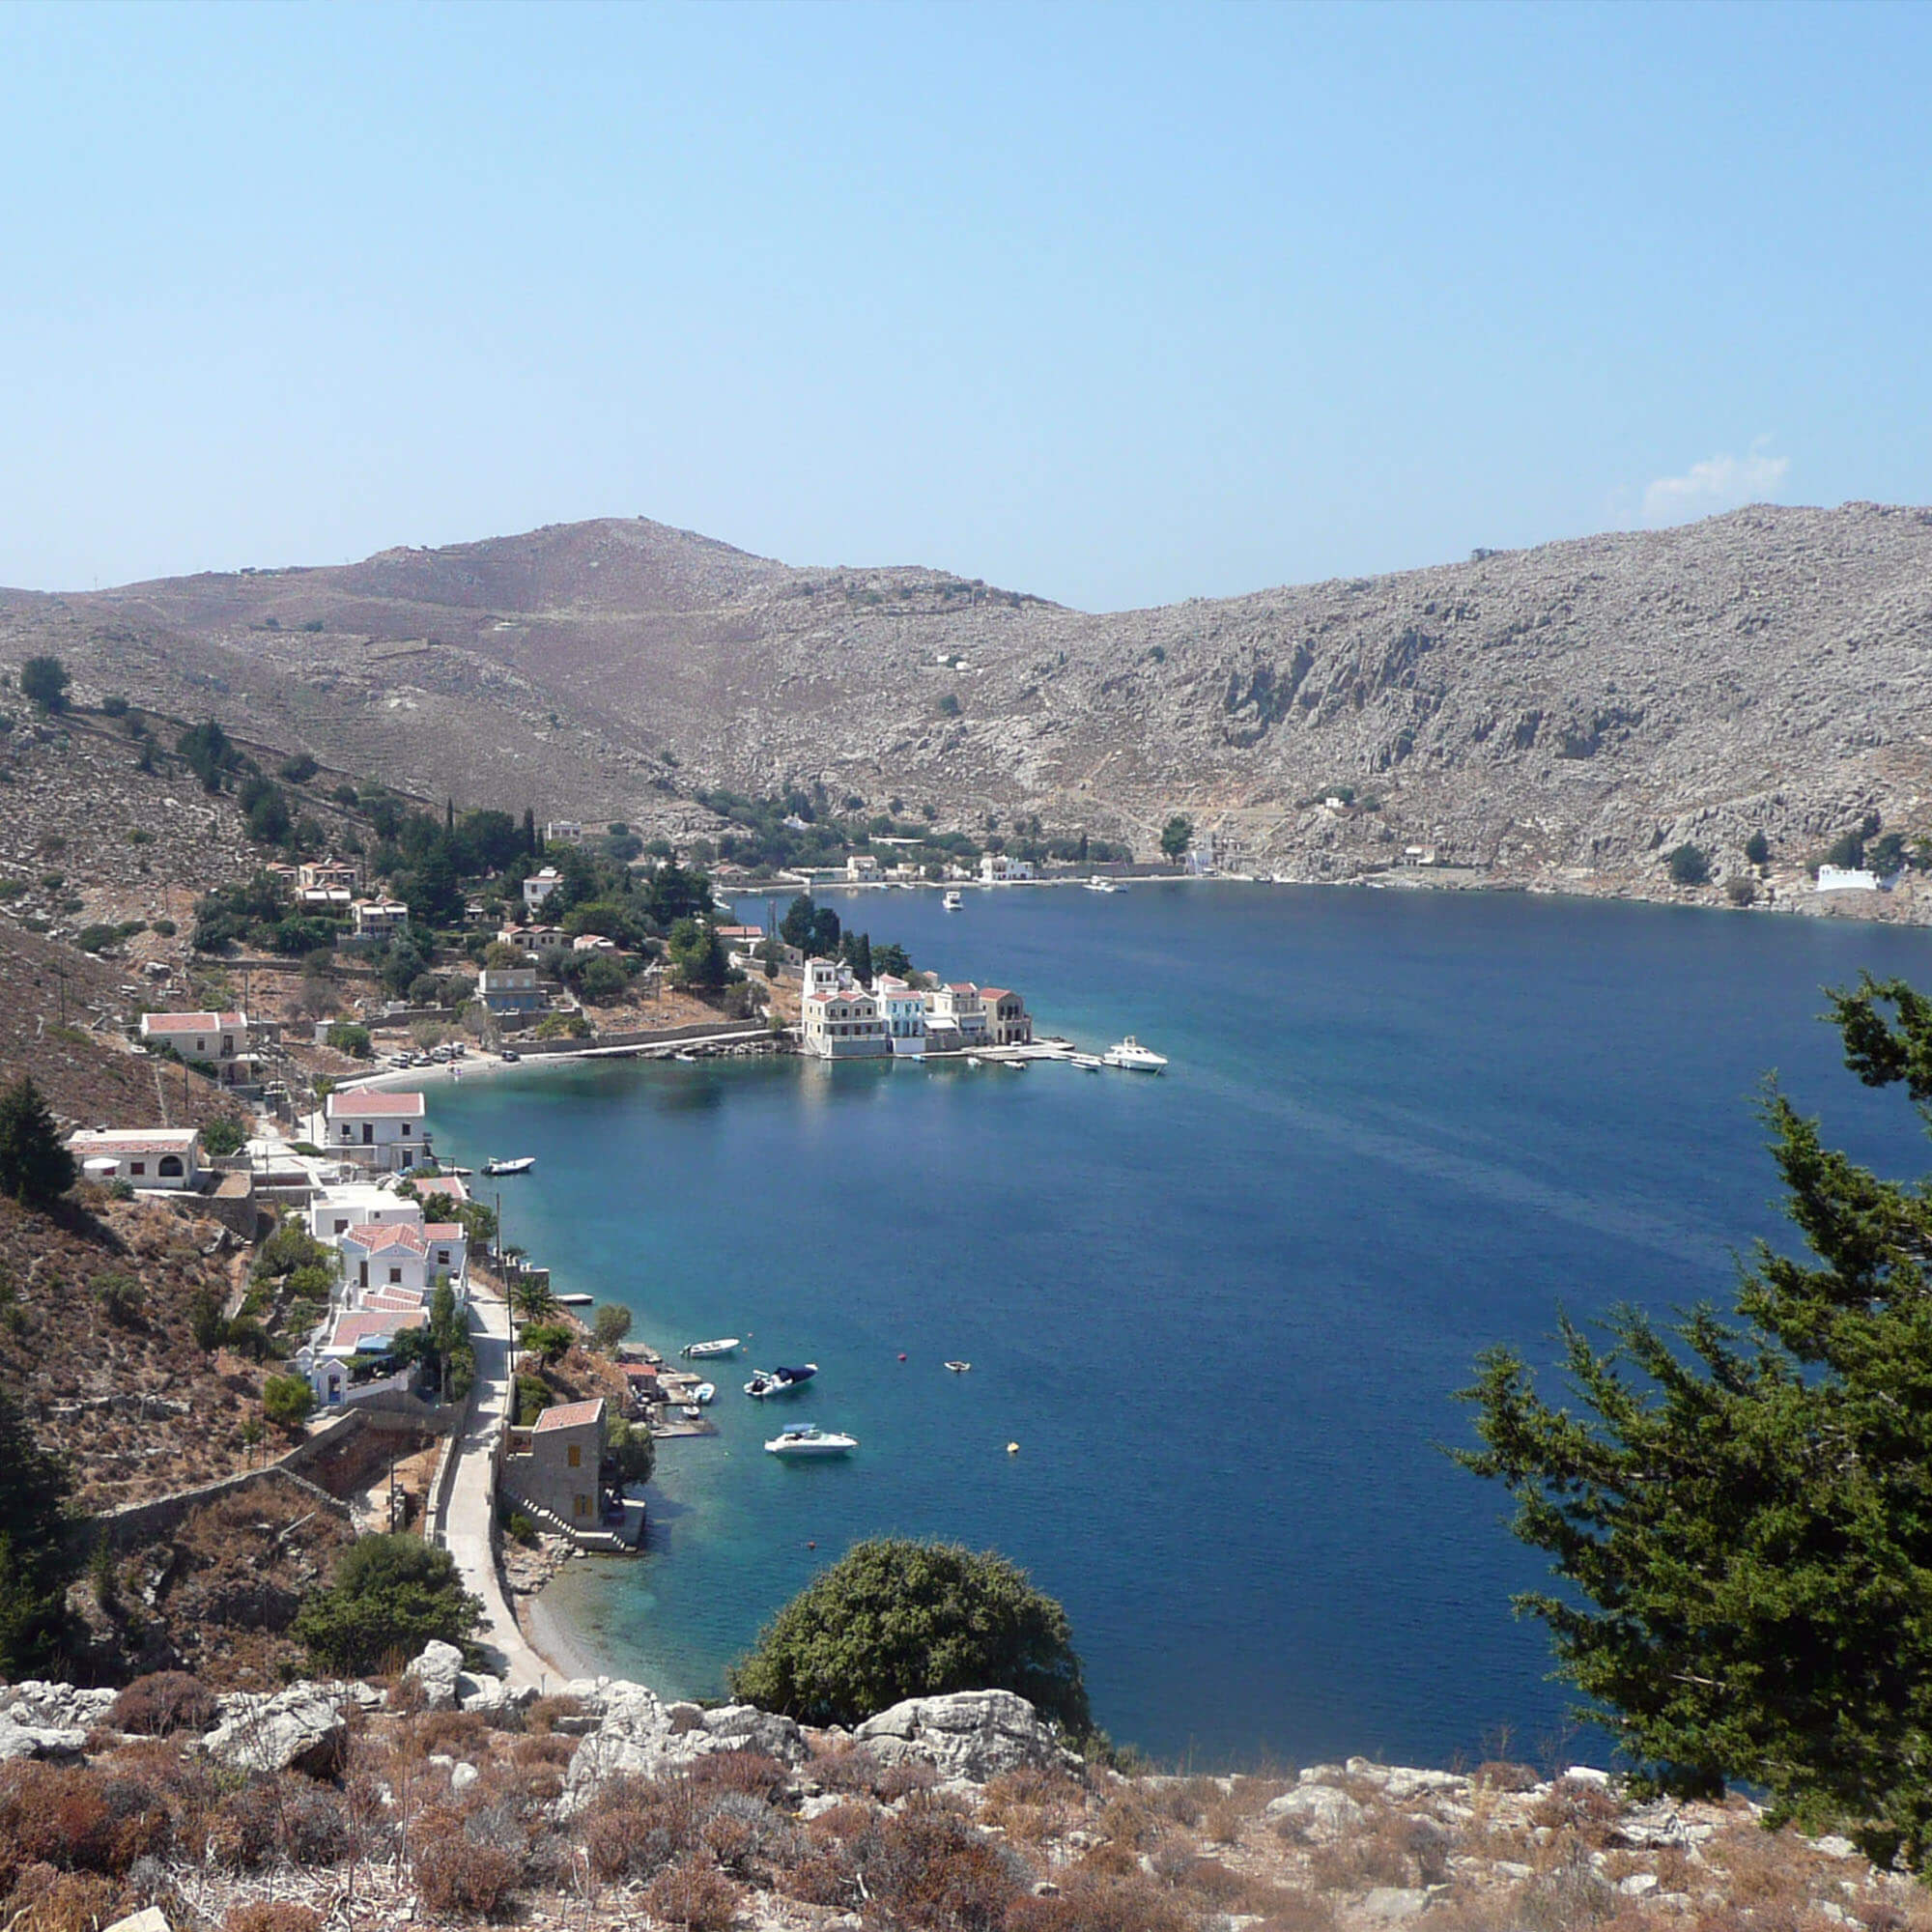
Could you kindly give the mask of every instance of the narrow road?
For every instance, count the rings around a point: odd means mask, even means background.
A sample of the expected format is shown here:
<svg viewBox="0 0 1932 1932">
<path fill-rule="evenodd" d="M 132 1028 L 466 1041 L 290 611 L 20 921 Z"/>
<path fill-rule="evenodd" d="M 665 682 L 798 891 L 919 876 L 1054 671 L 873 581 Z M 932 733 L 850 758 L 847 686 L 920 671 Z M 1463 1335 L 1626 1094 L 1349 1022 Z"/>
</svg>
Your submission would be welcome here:
<svg viewBox="0 0 1932 1932">
<path fill-rule="evenodd" d="M 458 1457 L 445 1507 L 434 1525 L 455 1561 L 466 1587 L 484 1604 L 484 1617 L 476 1638 L 491 1657 L 491 1669 L 513 1687 L 554 1685 L 561 1675 L 534 1650 L 521 1633 L 501 1588 L 492 1542 L 494 1489 L 493 1448 L 513 1396 L 511 1321 L 508 1305 L 478 1293 L 471 1293 L 471 1327 L 477 1364 L 475 1383 L 456 1452 Z"/>
</svg>

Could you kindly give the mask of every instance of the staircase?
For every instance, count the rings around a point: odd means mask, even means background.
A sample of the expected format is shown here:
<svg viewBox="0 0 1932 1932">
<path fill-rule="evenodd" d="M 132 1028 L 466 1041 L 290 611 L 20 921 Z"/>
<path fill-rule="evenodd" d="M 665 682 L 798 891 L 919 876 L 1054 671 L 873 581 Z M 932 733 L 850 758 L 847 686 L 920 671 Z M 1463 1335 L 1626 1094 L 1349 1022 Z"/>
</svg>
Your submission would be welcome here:
<svg viewBox="0 0 1932 1932">
<path fill-rule="evenodd" d="M 622 1537 L 608 1529 L 582 1527 L 518 1492 L 507 1481 L 502 1481 L 500 1490 L 505 1502 L 544 1527 L 568 1538 L 579 1550 L 594 1553 L 634 1553 L 631 1546 Z"/>
</svg>

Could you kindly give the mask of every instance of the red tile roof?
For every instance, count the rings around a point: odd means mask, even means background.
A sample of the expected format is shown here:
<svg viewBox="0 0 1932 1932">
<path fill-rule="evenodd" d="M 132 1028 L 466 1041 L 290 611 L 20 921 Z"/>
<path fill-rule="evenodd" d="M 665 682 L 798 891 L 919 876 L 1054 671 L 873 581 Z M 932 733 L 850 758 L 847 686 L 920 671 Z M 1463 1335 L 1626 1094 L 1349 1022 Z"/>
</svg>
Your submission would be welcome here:
<svg viewBox="0 0 1932 1932">
<path fill-rule="evenodd" d="M 363 1223 L 353 1226 L 337 1238 L 346 1243 L 351 1242 L 372 1255 L 403 1249 L 419 1258 L 427 1254 L 427 1242 L 422 1232 L 412 1226 Z"/>
<path fill-rule="evenodd" d="M 599 1398 L 553 1406 L 544 1410 L 534 1426 L 536 1432 L 565 1429 L 601 1420 L 605 1406 L 604 1398 Z"/>
<path fill-rule="evenodd" d="M 246 1015 L 241 1012 L 191 1011 L 187 1012 L 149 1013 L 142 1016 L 143 1033 L 167 1032 L 184 1032 L 206 1033 L 239 1029 L 246 1025 Z"/>
<path fill-rule="evenodd" d="M 119 1131 L 83 1130 L 74 1134 L 68 1143 L 70 1151 L 85 1157 L 91 1153 L 106 1155 L 185 1153 L 199 1136 L 196 1129 L 185 1128 Z"/>
<path fill-rule="evenodd" d="M 418 1308 L 412 1313 L 398 1315 L 394 1312 L 359 1313 L 344 1316 L 338 1321 L 328 1345 L 335 1349 L 352 1349 L 362 1339 L 398 1333 L 424 1324 L 427 1316 Z"/>
<path fill-rule="evenodd" d="M 425 1112 L 424 1095 L 419 1092 L 353 1091 L 331 1092 L 327 1097 L 327 1117 L 332 1120 L 351 1118 L 422 1118 Z"/>
<path fill-rule="evenodd" d="M 422 1232 L 425 1237 L 430 1240 L 453 1241 L 464 1237 L 465 1231 L 460 1223 L 431 1223 L 425 1225 Z"/>
</svg>

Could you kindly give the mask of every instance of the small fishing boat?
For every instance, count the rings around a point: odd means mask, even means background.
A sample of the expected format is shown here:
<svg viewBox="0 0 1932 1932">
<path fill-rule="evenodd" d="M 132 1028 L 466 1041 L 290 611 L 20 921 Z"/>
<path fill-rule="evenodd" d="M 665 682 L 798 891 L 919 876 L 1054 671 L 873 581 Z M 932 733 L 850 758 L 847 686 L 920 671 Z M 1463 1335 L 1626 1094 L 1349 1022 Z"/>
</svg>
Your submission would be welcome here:
<svg viewBox="0 0 1932 1932">
<path fill-rule="evenodd" d="M 695 1404 L 681 1406 L 679 1412 L 684 1420 L 695 1423 L 702 1420 L 702 1409 Z"/>
<path fill-rule="evenodd" d="M 948 1370 L 956 1374 L 962 1374 L 970 1371 L 972 1367 L 971 1361 L 957 1360 L 949 1360 L 944 1364 Z"/>
<path fill-rule="evenodd" d="M 970 1066 L 978 1067 L 983 1065 L 981 1058 L 976 1055 L 969 1054 L 966 1058 L 966 1064 Z"/>
<path fill-rule="evenodd" d="M 963 895 L 958 890 L 951 890 L 944 895 L 942 902 L 943 909 L 950 912 L 957 911 L 963 909 Z"/>
<path fill-rule="evenodd" d="M 689 1359 L 704 1359 L 724 1356 L 734 1353 L 741 1345 L 739 1338 L 723 1338 L 687 1345 L 680 1350 L 682 1356 Z"/>
<path fill-rule="evenodd" d="M 1162 1072 L 1168 1063 L 1166 1058 L 1141 1045 L 1134 1036 L 1129 1035 L 1103 1056 L 1104 1064 L 1117 1068 L 1156 1073 Z"/>
<path fill-rule="evenodd" d="M 747 1395 L 759 1400 L 795 1391 L 817 1374 L 817 1364 L 807 1364 L 794 1367 L 781 1366 L 773 1370 L 757 1370 L 744 1386 Z"/>
<path fill-rule="evenodd" d="M 707 1381 L 698 1383 L 693 1391 L 693 1402 L 699 1406 L 708 1406 L 715 1401 L 717 1391 L 715 1383 Z"/>
<path fill-rule="evenodd" d="M 1115 882 L 1100 875 L 1094 875 L 1085 882 L 1085 889 L 1094 893 L 1113 894 L 1119 890 Z"/>
<path fill-rule="evenodd" d="M 535 1156 L 493 1157 L 486 1161 L 482 1170 L 484 1175 L 490 1177 L 502 1177 L 525 1174 L 532 1170 L 535 1164 Z"/>
<path fill-rule="evenodd" d="M 763 1444 L 766 1453 L 783 1458 L 805 1460 L 834 1457 L 847 1454 L 858 1446 L 858 1439 L 844 1433 L 823 1430 L 811 1424 L 786 1429 Z"/>
<path fill-rule="evenodd" d="M 557 1293 L 554 1298 L 561 1306 L 585 1307 L 593 1305 L 596 1296 L 588 1293 Z"/>
<path fill-rule="evenodd" d="M 1106 1064 L 1100 1056 L 1076 1052 L 1069 1056 L 1069 1064 L 1088 1072 L 1099 1072 Z"/>
</svg>

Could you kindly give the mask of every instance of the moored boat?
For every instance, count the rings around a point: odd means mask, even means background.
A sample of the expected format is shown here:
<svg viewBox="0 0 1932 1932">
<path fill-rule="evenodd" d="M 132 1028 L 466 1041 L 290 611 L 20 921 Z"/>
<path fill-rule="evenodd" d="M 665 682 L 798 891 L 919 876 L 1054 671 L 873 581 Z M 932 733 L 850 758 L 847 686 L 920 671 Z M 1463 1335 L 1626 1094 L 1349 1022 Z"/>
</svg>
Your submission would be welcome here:
<svg viewBox="0 0 1932 1932">
<path fill-rule="evenodd" d="M 957 911 L 963 909 L 963 895 L 958 890 L 951 890 L 945 894 L 942 902 L 943 909 L 947 911 Z"/>
<path fill-rule="evenodd" d="M 763 1444 L 766 1453 L 783 1458 L 804 1460 L 834 1457 L 847 1454 L 858 1446 L 857 1438 L 840 1432 L 822 1430 L 813 1424 L 785 1429 Z"/>
<path fill-rule="evenodd" d="M 950 1371 L 958 1374 L 962 1374 L 970 1371 L 972 1367 L 972 1362 L 963 1360 L 950 1360 L 945 1363 L 945 1367 Z"/>
<path fill-rule="evenodd" d="M 805 1364 L 793 1367 L 781 1366 L 772 1370 L 756 1370 L 745 1386 L 745 1393 L 756 1400 L 795 1391 L 817 1374 L 817 1364 Z"/>
<path fill-rule="evenodd" d="M 723 1338 L 687 1345 L 680 1350 L 682 1356 L 689 1359 L 702 1359 L 728 1355 L 736 1351 L 741 1345 L 739 1338 Z"/>
<path fill-rule="evenodd" d="M 1119 890 L 1115 882 L 1100 875 L 1093 875 L 1085 884 L 1085 889 L 1094 893 L 1113 894 Z"/>
<path fill-rule="evenodd" d="M 1117 1068 L 1160 1073 L 1168 1064 L 1166 1058 L 1141 1045 L 1133 1035 L 1129 1035 L 1106 1053 L 1103 1057 L 1104 1064 Z"/>
<path fill-rule="evenodd" d="M 482 1172 L 487 1177 L 500 1177 L 524 1174 L 532 1170 L 535 1164 L 535 1156 L 493 1157 L 485 1162 Z"/>
<path fill-rule="evenodd" d="M 692 1393 L 694 1403 L 700 1406 L 709 1405 L 714 1402 L 717 1392 L 716 1385 L 708 1380 L 697 1384 Z"/>
</svg>

